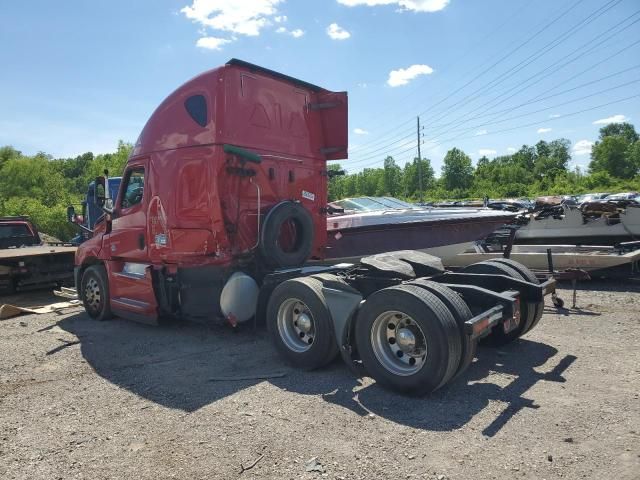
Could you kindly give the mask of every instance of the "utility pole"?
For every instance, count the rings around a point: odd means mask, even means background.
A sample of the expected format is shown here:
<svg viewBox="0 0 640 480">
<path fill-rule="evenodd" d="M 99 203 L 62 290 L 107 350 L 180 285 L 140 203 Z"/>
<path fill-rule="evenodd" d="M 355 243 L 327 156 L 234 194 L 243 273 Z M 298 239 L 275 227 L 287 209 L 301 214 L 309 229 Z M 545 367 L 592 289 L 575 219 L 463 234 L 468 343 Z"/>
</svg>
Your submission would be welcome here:
<svg viewBox="0 0 640 480">
<path fill-rule="evenodd" d="M 417 115 L 417 130 L 418 152 L 418 163 L 417 167 L 418 175 L 419 202 L 423 204 L 423 194 L 422 177 L 421 154 L 421 150 L 420 143 L 421 145 L 420 128 L 420 119 Z"/>
</svg>

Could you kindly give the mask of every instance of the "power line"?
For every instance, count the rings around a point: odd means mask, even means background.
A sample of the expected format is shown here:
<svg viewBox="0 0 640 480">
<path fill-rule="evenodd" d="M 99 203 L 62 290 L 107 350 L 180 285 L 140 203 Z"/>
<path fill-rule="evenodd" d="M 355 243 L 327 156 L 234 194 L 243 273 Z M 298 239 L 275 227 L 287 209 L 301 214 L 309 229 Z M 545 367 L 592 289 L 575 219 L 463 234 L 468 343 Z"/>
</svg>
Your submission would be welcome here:
<svg viewBox="0 0 640 480">
<path fill-rule="evenodd" d="M 550 92 L 555 90 L 560 86 L 567 84 L 570 81 L 581 76 L 586 72 L 591 71 L 596 67 L 610 60 L 621 53 L 628 50 L 634 46 L 640 44 L 640 40 L 637 40 L 604 59 L 595 63 L 578 73 L 574 75 L 568 80 L 564 80 L 552 87 L 547 89 L 546 92 Z M 520 105 L 522 106 L 532 104 L 558 95 L 564 92 L 562 92 L 545 97 L 537 96 Z M 521 107 L 519 106 L 514 107 L 497 112 L 489 112 L 484 116 L 493 116 L 494 118 L 501 113 L 513 111 Z M 454 123 L 453 127 L 461 126 L 468 122 L 471 118 L 468 118 L 461 121 L 452 122 L 449 124 Z M 597 81 L 614 76 L 637 67 L 636 66 L 602 78 Z M 564 93 L 578 89 L 578 87 L 566 90 Z M 447 132 L 444 132 L 434 136 L 435 139 Z M 593 81 L 582 85 L 584 86 L 597 82 Z M 493 106 L 493 108 L 499 104 Z"/>
<path fill-rule="evenodd" d="M 467 50 L 448 65 L 437 71 L 440 73 L 448 71 L 452 66 L 457 65 L 473 51 L 479 47 L 482 43 L 495 34 L 524 10 L 531 4 L 526 0 L 525 0 L 520 7 L 515 10 L 509 17 L 497 26 L 492 27 L 487 35 L 478 41 L 474 42 L 473 47 Z M 426 79 L 421 81 L 416 82 L 410 87 L 411 91 L 395 103 L 402 103 L 414 94 L 418 87 L 422 87 L 426 82 Z M 383 122 L 377 122 L 368 128 L 371 129 L 384 124 L 388 119 L 388 115 Z M 383 115 L 382 111 L 373 118 L 376 119 L 381 118 Z M 403 126 L 412 121 L 410 120 L 399 125 Z M 385 113 L 389 112 L 391 109 L 387 109 Z"/>
<path fill-rule="evenodd" d="M 617 5 L 621 0 L 612 0 L 593 12 L 588 16 L 569 30 L 556 38 L 554 41 L 550 42 L 538 51 L 508 70 L 512 72 L 508 77 L 501 79 L 503 81 L 511 77 L 516 73 L 531 63 L 539 58 L 545 53 L 559 45 L 561 42 L 565 40 L 584 24 L 588 24 L 594 21 L 609 10 Z M 400 143 L 412 136 L 412 135 L 407 134 L 405 135 L 394 137 L 394 141 L 380 147 L 374 149 L 371 147 L 375 144 L 379 145 L 389 141 L 389 139 L 380 138 L 374 142 L 370 142 L 361 147 L 359 151 L 363 151 L 363 148 L 367 155 L 350 164 L 353 165 L 358 164 L 373 158 L 378 157 L 375 153 L 380 151 L 387 150 L 389 154 L 400 155 L 416 147 L 404 148 L 404 144 Z M 463 125 L 473 119 L 483 117 L 490 116 L 494 118 L 504 112 L 510 112 L 529 104 L 559 95 L 562 93 L 566 93 L 603 80 L 603 78 L 595 81 L 584 84 L 554 95 L 550 95 L 542 98 L 539 96 L 515 107 L 509 109 L 505 109 L 495 112 L 486 113 L 483 115 L 477 115 L 460 121 L 461 118 L 465 118 L 465 116 L 460 117 L 456 120 L 451 121 L 445 124 L 438 125 L 436 128 L 442 129 L 442 127 L 454 124 L 459 125 Z M 463 89 L 496 65 L 530 41 L 536 36 L 565 15 L 583 0 L 580 0 L 572 5 L 569 9 L 564 11 L 561 15 L 549 23 L 526 41 L 521 44 L 505 56 L 500 59 L 491 66 L 486 69 L 464 85 L 460 87 L 443 99 L 434 105 L 441 104 L 456 93 Z M 536 74 L 538 76 L 585 47 L 602 36 L 621 25 L 639 13 L 640 11 L 638 11 L 621 22 L 610 28 L 596 37 L 564 57 L 559 61 L 557 61 Z M 546 110 L 578 101 L 575 99 L 552 107 L 511 117 L 506 120 L 504 119 L 490 122 L 486 125 L 500 123 L 511 119 L 524 117 Z M 561 67 L 562 68 L 582 57 L 602 44 L 611 40 L 611 36 L 604 41 L 597 44 L 592 47 Z M 478 89 L 472 93 L 476 93 L 480 91 L 484 88 L 492 89 L 501 82 L 496 82 L 496 78 Z M 640 20 L 639 19 L 614 33 L 617 35 L 631 26 Z M 498 96 L 487 102 L 480 107 L 476 107 L 473 111 L 474 111 L 500 98 L 502 96 Z M 631 47 L 640 42 L 640 40 L 626 47 L 613 55 L 614 56 Z M 496 104 L 489 108 L 494 108 L 510 98 L 512 98 L 517 92 L 507 98 Z M 409 120 L 394 129 L 397 130 L 404 125 L 408 124 L 411 121 Z M 559 86 L 568 82 L 566 81 L 545 92 L 554 90 Z M 624 71 L 604 77 L 605 79 L 624 72 Z M 581 99 L 588 98 L 596 94 L 592 94 L 579 98 Z M 621 88 L 628 84 L 622 84 L 613 88 Z M 481 124 L 470 127 L 474 129 L 485 124 Z M 434 146 L 442 144 L 445 140 L 435 143 Z M 603 61 L 596 64 L 597 65 L 613 57 L 610 56 Z M 389 149 L 389 146 L 400 144 L 392 149 Z M 468 99 L 469 95 L 466 96 L 462 101 Z M 529 87 L 527 87 L 519 90 L 520 92 Z M 461 102 L 459 101 L 453 104 L 453 106 Z M 513 89 L 512 87 L 507 93 L 511 92 Z M 579 75 L 574 75 L 571 79 L 572 79 Z M 390 135 L 390 133 L 388 133 L 382 137 Z M 531 60 L 527 63 L 524 63 L 528 60 Z M 515 86 L 521 86 L 521 83 Z M 369 163 L 365 165 L 370 165 L 373 163 Z M 630 67 L 634 69 L 638 67 Z M 507 130 L 499 130 L 503 132 Z M 403 149 L 400 151 L 396 151 L 399 149 Z M 588 68 L 593 69 L 593 66 Z M 433 129 L 433 126 L 428 127 Z M 460 138 L 458 136 L 453 138 Z M 374 164 L 378 162 L 378 159 Z"/>
<path fill-rule="evenodd" d="M 462 90 L 499 64 L 526 45 L 562 18 L 581 3 L 585 0 L 578 0 L 551 21 L 547 23 L 540 29 L 527 39 L 491 65 L 483 70 L 466 83 L 449 94 L 432 106 L 432 108 L 441 104 L 457 93 Z M 398 126 L 406 125 L 410 121 L 406 121 Z M 420 113 L 420 115 L 426 113 L 426 111 Z"/>
<path fill-rule="evenodd" d="M 378 152 L 388 150 L 391 146 L 408 139 L 414 136 L 413 132 L 403 136 L 395 141 L 392 142 L 376 149 L 369 151 L 368 151 L 364 154 L 368 157 Z"/>
<path fill-rule="evenodd" d="M 455 106 L 465 105 L 471 100 L 481 97 L 479 95 L 473 96 L 484 90 L 489 91 L 494 87 L 500 84 L 557 46 L 579 30 L 585 22 L 590 23 L 601 16 L 623 0 L 610 0 L 607 4 L 597 9 L 584 19 L 544 46 L 539 50 L 522 61 L 518 64 L 499 75 L 487 84 L 484 85 L 465 97 L 439 111 L 440 116 L 436 117 L 437 114 L 431 114 L 430 120 L 437 121 L 442 119 L 453 112 L 460 109 Z"/>
<path fill-rule="evenodd" d="M 463 131 L 468 132 L 477 128 L 483 127 L 528 116 L 545 111 L 556 109 L 559 107 L 573 103 L 605 93 L 608 93 L 614 90 L 640 82 L 640 79 L 637 79 L 612 87 L 577 98 L 565 102 L 540 109 L 535 111 L 509 117 L 503 118 L 502 119 L 468 127 L 466 127 L 456 130 L 449 130 L 449 132 Z"/>
<path fill-rule="evenodd" d="M 559 36 L 536 53 L 532 55 L 507 71 L 511 71 L 510 75 L 506 77 L 503 76 L 491 81 L 447 108 L 450 108 L 467 100 L 474 94 L 480 91 L 487 86 L 491 89 L 513 75 L 556 46 L 576 32 L 578 28 L 592 22 L 612 8 L 619 4 L 621 0 L 611 0 L 606 4 L 593 12 L 566 32 Z M 536 77 L 548 70 L 581 49 L 587 46 L 595 40 L 620 25 L 624 23 L 640 12 L 640 10 L 621 22 L 615 25 L 580 47 L 545 69 L 537 73 L 534 77 L 530 77 L 527 82 L 531 82 Z M 436 131 L 441 130 L 445 126 L 453 124 L 460 125 L 464 124 L 466 120 L 460 121 L 464 116 L 445 124 L 436 127 Z M 570 63 L 575 61 L 591 51 L 601 44 L 611 40 L 611 36 L 603 42 L 601 42 L 564 65 L 562 68 Z M 367 156 L 386 149 L 391 145 L 387 144 L 374 150 L 367 149 Z M 505 95 L 500 95 L 480 106 L 473 109 L 470 113 L 472 113 Z M 503 103 L 528 87 L 525 87 L 494 105 L 491 108 Z M 613 34 L 617 35 L 628 28 L 636 22 L 634 22 Z M 440 116 L 440 120 L 452 112 L 448 109 L 445 114 Z M 395 144 L 403 139 L 392 142 L 391 144 Z M 434 128 L 431 124 L 428 129 Z M 507 93 L 513 91 L 512 87 Z M 384 140 L 377 142 L 379 143 L 385 142 Z M 406 124 L 410 123 L 407 120 Z M 521 67 L 516 69 L 519 65 Z M 529 60 L 526 64 L 526 60 Z"/>
<path fill-rule="evenodd" d="M 467 117 L 464 122 L 456 124 L 455 126 L 463 124 L 478 118 L 495 116 L 504 113 L 508 113 L 525 106 L 531 105 L 557 96 L 571 92 L 602 81 L 622 74 L 640 68 L 640 64 L 638 64 L 633 66 L 603 77 L 579 85 L 544 97 L 535 97 L 531 99 L 512 107 L 497 111 L 480 114 L 471 117 Z M 455 121 L 448 123 L 441 126 L 447 126 L 456 123 Z M 640 43 L 639 41 L 633 43 Z"/>
<path fill-rule="evenodd" d="M 516 88 L 521 87 L 520 89 L 503 99 L 497 103 L 493 104 L 490 108 L 494 108 L 512 98 L 519 93 L 531 87 L 535 79 L 545 72 L 557 66 L 564 60 L 583 48 L 598 38 L 608 33 L 613 29 L 640 13 L 640 10 L 614 26 L 555 62 L 544 69 L 531 76 L 524 83 L 518 83 L 509 90 L 485 103 L 476 107 L 469 112 L 449 122 L 435 126 L 431 125 L 426 128 L 430 129 L 435 128 L 436 131 L 451 125 L 457 126 L 465 122 L 470 119 L 467 115 L 471 114 L 489 105 L 493 102 L 510 93 Z M 615 35 L 617 35 L 631 26 L 640 21 L 640 18 L 633 22 L 607 38 L 556 69 L 552 70 L 550 74 L 556 74 L 560 69 L 564 68 L 592 51 L 597 47 L 612 40 Z M 573 76 L 568 80 L 564 80 L 545 92 L 551 91 L 561 86 L 578 77 L 583 73 L 594 68 L 596 66 L 609 60 L 620 53 L 636 45 L 639 42 L 634 42 L 603 60 Z M 550 76 L 544 74 L 541 79 Z M 492 113 L 487 113 L 484 115 L 489 115 Z M 464 118 L 467 120 L 459 121 Z M 534 100 L 540 97 L 538 96 Z"/>
<path fill-rule="evenodd" d="M 465 88 L 476 80 L 499 64 L 514 53 L 519 50 L 552 25 L 558 21 L 584 0 L 578 0 L 560 15 L 540 29 L 534 34 L 515 48 L 485 69 L 462 86 L 458 88 L 446 96 L 434 105 L 433 104 L 432 108 L 443 103 L 457 93 Z M 426 114 L 427 109 L 419 114 L 420 115 Z"/>
<path fill-rule="evenodd" d="M 558 117 L 544 120 L 547 122 L 556 121 L 570 116 L 574 116 L 583 113 L 619 103 L 636 98 L 640 97 L 640 94 L 636 94 L 628 97 L 605 103 L 596 106 L 565 114 L 563 114 Z M 533 122 L 490 132 L 485 136 L 516 130 L 522 128 L 538 125 L 540 120 Z M 469 137 L 462 137 L 465 134 L 453 137 L 435 143 L 433 146 L 438 146 L 443 144 L 443 143 L 463 138 L 473 138 L 473 136 Z"/>
<path fill-rule="evenodd" d="M 577 115 L 626 101 L 640 97 L 640 94 L 634 95 L 601 104 L 595 106 L 561 115 L 558 117 L 544 120 L 548 122 L 556 121 L 568 117 Z M 485 136 L 497 134 L 537 125 L 541 122 L 538 120 L 533 122 L 522 124 L 516 126 L 493 131 L 486 134 Z M 465 137 L 464 133 L 434 143 L 430 143 L 430 147 L 432 148 L 454 140 L 470 138 L 474 138 L 474 136 L 469 136 Z M 365 168 L 375 164 L 378 161 L 362 166 L 362 165 L 358 168 Z M 404 151 L 408 151 L 416 147 L 415 146 L 410 149 Z"/>
</svg>

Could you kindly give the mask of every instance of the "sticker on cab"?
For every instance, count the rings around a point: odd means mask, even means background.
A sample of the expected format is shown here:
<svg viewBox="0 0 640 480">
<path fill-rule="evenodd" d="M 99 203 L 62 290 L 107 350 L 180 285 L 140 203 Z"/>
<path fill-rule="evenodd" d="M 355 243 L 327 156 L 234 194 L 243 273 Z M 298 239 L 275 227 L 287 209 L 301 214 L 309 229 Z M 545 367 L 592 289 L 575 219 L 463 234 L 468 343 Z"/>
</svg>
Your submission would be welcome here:
<svg viewBox="0 0 640 480">
<path fill-rule="evenodd" d="M 315 194 L 304 190 L 302 190 L 302 197 L 308 200 L 313 201 L 315 200 Z"/>
</svg>

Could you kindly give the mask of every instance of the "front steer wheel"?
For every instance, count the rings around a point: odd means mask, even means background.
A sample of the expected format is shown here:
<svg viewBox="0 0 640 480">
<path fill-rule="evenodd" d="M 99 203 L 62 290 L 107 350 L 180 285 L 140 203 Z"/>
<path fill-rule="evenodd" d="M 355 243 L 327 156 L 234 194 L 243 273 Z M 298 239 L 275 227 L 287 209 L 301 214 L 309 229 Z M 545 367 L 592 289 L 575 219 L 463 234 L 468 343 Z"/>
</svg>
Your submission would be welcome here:
<svg viewBox="0 0 640 480">
<path fill-rule="evenodd" d="M 92 265 L 87 268 L 82 275 L 80 293 L 84 307 L 89 316 L 95 320 L 102 321 L 112 318 L 112 314 L 110 305 L 108 281 L 105 268 L 101 265 Z"/>
<path fill-rule="evenodd" d="M 322 292 L 322 282 L 312 278 L 297 278 L 283 282 L 275 288 L 269 300 L 266 318 L 268 330 L 278 350 L 293 366 L 307 370 L 319 368 L 331 362 L 338 355 L 338 348 L 335 337 L 332 319 Z"/>
</svg>

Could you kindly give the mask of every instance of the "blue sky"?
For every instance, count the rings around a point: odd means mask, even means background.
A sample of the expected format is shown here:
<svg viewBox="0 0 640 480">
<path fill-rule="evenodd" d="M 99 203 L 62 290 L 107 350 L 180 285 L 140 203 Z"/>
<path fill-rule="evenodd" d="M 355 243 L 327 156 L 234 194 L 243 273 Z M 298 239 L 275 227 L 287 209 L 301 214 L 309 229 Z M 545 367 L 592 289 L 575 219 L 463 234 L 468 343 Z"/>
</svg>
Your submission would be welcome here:
<svg viewBox="0 0 640 480">
<path fill-rule="evenodd" d="M 456 145 L 476 160 L 484 153 L 493 158 L 526 144 L 563 137 L 572 141 L 574 152 L 572 165 L 588 165 L 590 143 L 597 138 L 598 130 L 606 122 L 628 120 L 640 129 L 640 8 L 637 0 L 328 0 L 237 0 L 71 1 L 4 2 L 0 35 L 0 144 L 10 144 L 30 155 L 41 150 L 56 156 L 73 156 L 86 151 L 97 153 L 113 151 L 119 139 L 133 142 L 150 114 L 163 98 L 190 77 L 237 57 L 332 89 L 350 92 L 350 159 L 341 163 L 351 172 L 380 165 L 388 153 L 402 165 L 416 155 L 415 118 L 419 113 L 424 126 L 423 155 L 431 159 L 438 173 L 446 150 Z"/>
</svg>

